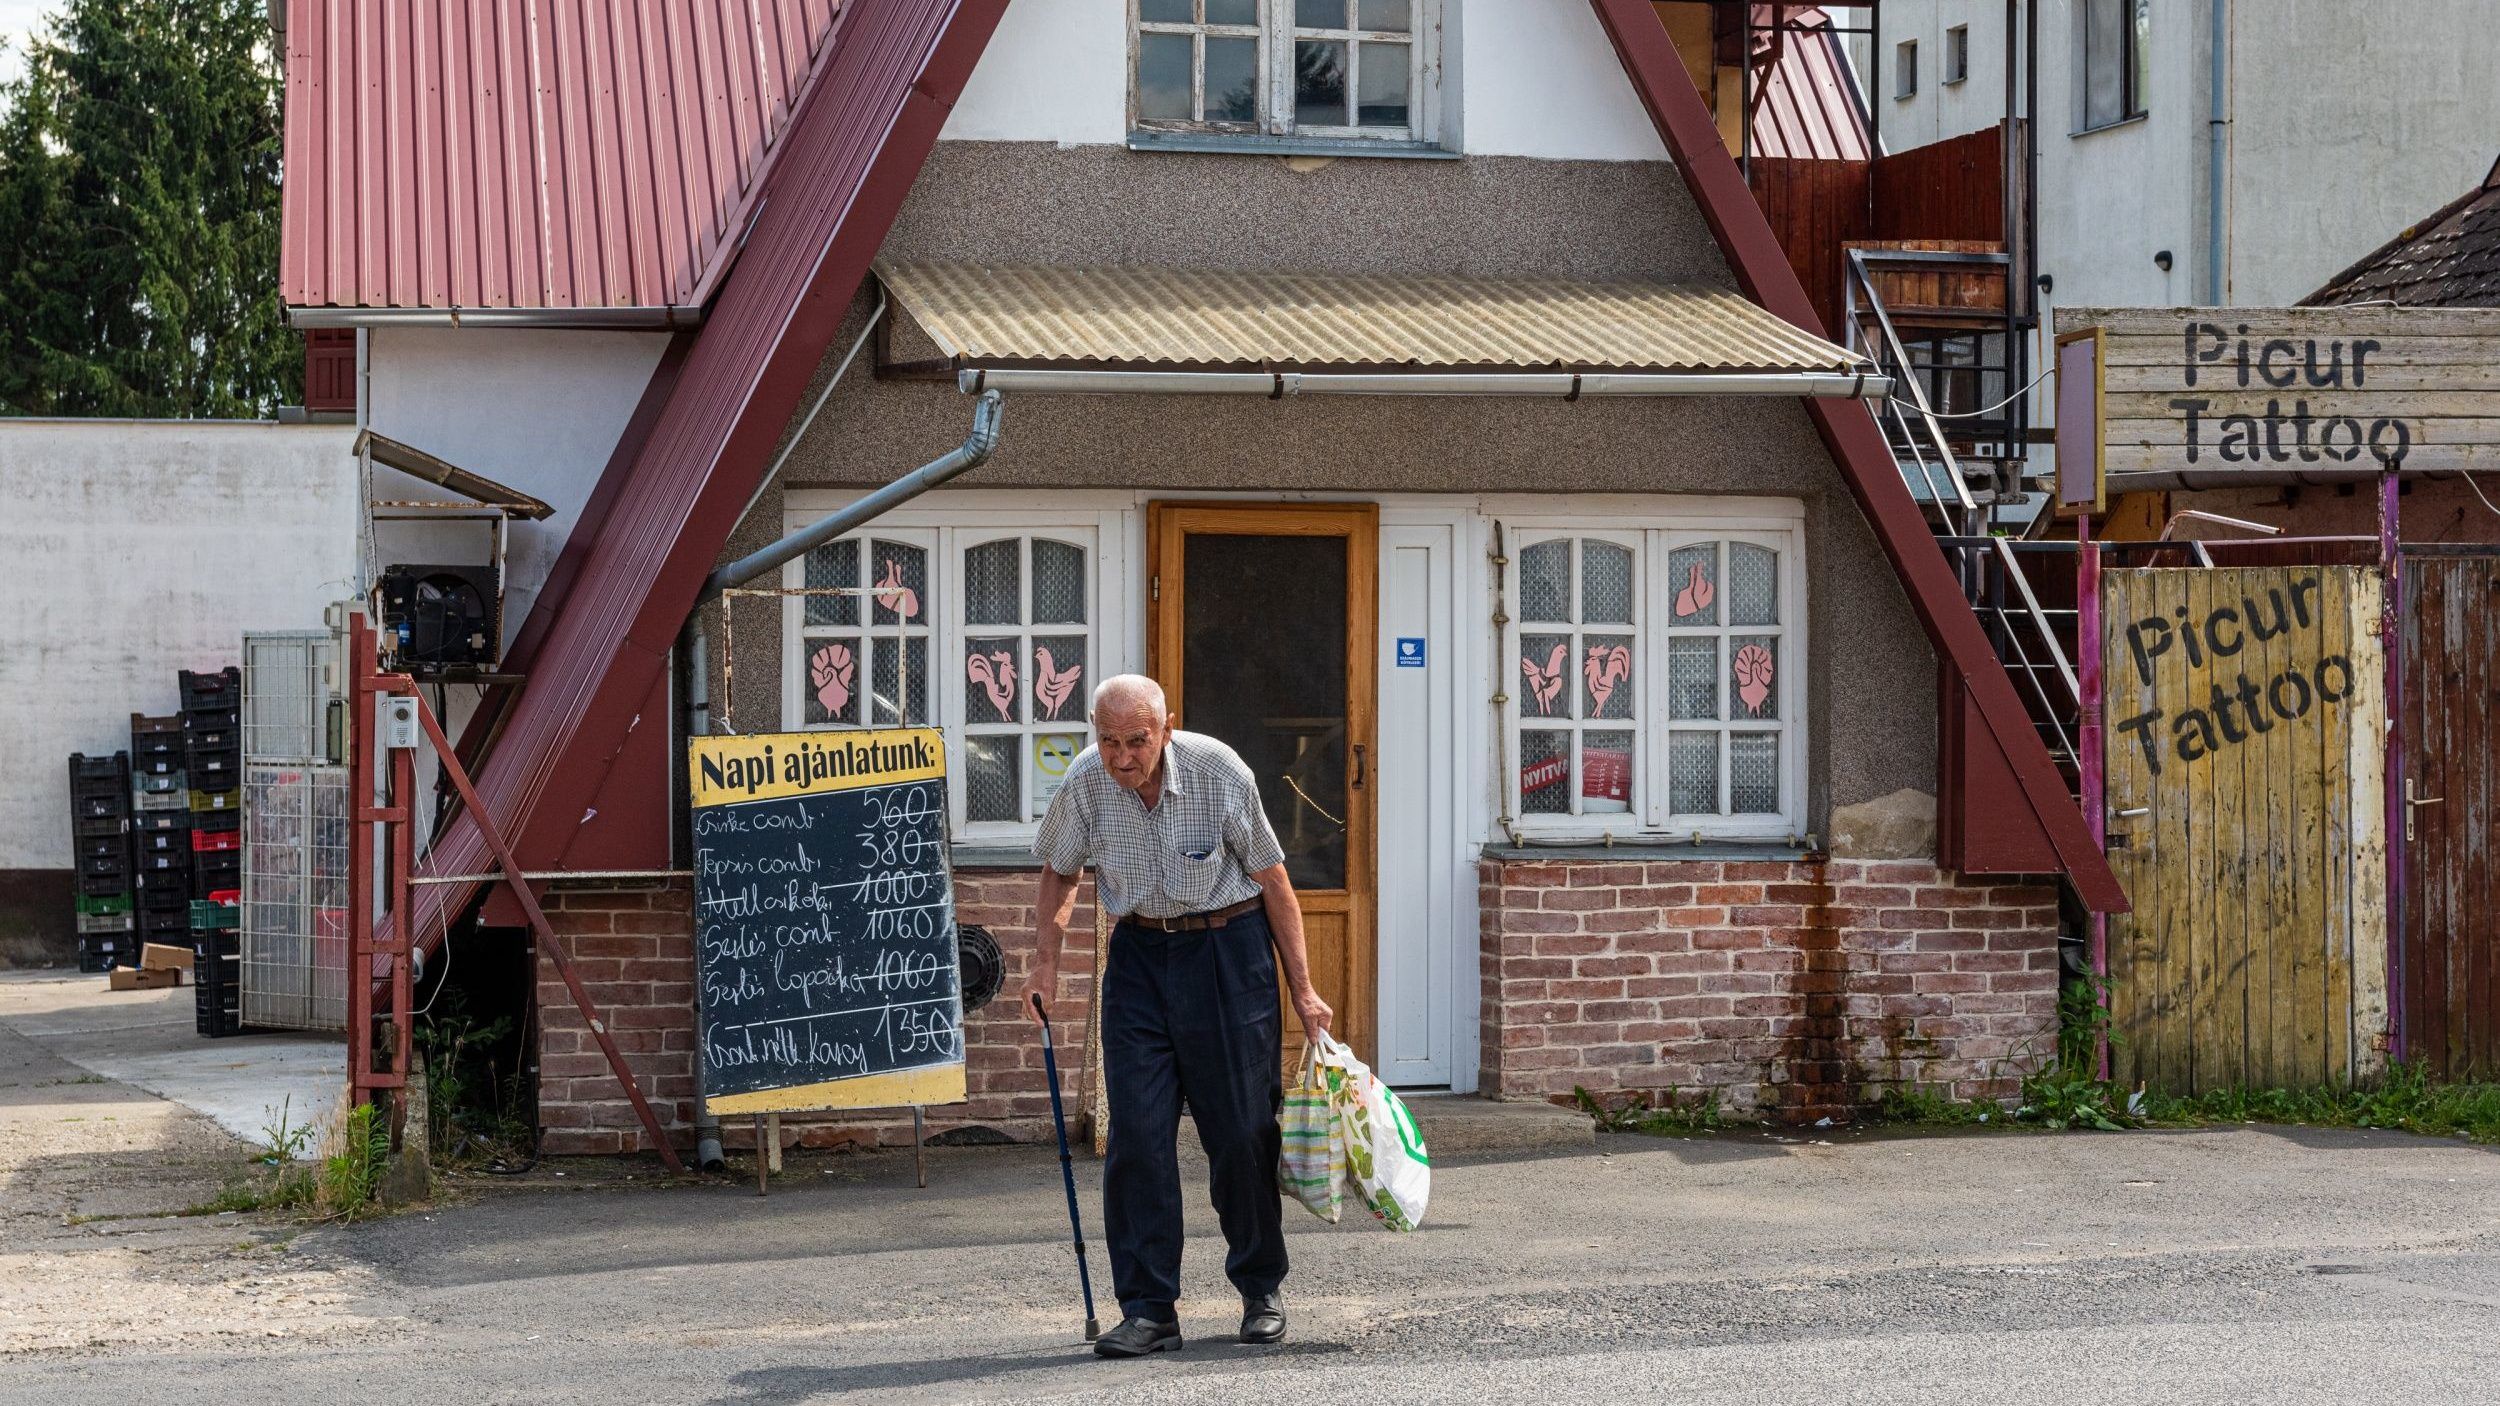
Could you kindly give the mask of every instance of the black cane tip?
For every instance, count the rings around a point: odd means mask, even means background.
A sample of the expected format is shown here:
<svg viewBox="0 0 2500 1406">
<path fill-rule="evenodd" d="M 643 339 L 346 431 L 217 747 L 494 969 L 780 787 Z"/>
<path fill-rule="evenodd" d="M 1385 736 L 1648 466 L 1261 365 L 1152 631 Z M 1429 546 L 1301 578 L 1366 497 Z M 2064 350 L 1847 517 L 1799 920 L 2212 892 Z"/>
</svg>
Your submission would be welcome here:
<svg viewBox="0 0 2500 1406">
<path fill-rule="evenodd" d="M 1100 1334 L 1098 1319 L 1088 1317 L 1085 1324 L 1085 1341 L 1092 1342 L 1097 1340 Z"/>
</svg>

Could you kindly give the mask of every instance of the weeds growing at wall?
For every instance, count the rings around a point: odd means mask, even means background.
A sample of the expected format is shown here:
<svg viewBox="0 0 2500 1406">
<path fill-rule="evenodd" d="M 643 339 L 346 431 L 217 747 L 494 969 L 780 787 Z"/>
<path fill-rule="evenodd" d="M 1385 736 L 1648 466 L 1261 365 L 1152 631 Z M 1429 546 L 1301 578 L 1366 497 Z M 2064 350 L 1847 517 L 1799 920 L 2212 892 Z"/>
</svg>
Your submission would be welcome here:
<svg viewBox="0 0 2500 1406">
<path fill-rule="evenodd" d="M 1573 1094 L 1576 1105 L 1591 1115 L 1599 1132 L 1675 1135 L 1715 1131 L 1725 1126 L 1718 1089 L 1703 1089 L 1686 1096 L 1671 1088 L 1656 1095 L 1638 1090 L 1608 1103 L 1584 1087 L 1575 1085 Z"/>
<path fill-rule="evenodd" d="M 533 1134 L 512 1017 L 481 1020 L 471 1012 L 460 990 L 439 995 L 436 1009 L 419 1025 L 413 1040 L 421 1054 L 427 1089 L 427 1140 L 432 1161 L 442 1167 L 526 1165 Z"/>
<path fill-rule="evenodd" d="M 336 1124 L 318 1173 L 315 1202 L 325 1214 L 350 1219 L 365 1212 L 379 1194 L 389 1159 L 389 1133 L 381 1104 L 369 1103 L 346 1111 Z"/>
<path fill-rule="evenodd" d="M 2155 1125 L 2192 1126 L 2216 1123 L 2259 1123 L 2394 1130 L 2428 1136 L 2463 1137 L 2482 1143 L 2500 1143 L 2500 1083 L 2447 1083 L 2434 1079 L 2419 1065 L 2393 1064 L 2375 1084 L 2355 1088 L 2229 1089 L 2182 1097 L 2146 1090 L 2138 1106 L 2142 1122 Z"/>
</svg>

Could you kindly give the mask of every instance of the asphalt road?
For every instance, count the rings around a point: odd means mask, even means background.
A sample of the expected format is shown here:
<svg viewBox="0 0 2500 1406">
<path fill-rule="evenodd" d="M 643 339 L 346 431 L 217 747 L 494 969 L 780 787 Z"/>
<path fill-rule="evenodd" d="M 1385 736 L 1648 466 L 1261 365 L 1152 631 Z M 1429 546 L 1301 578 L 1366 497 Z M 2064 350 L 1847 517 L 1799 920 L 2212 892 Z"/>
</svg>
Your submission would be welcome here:
<svg viewBox="0 0 2500 1406">
<path fill-rule="evenodd" d="M 1114 1364 L 1086 1356 L 1054 1158 L 1036 1149 L 960 1149 L 933 1155 L 933 1189 L 913 1188 L 907 1158 L 797 1164 L 768 1201 L 729 1181 L 679 1188 L 549 1177 L 426 1213 L 297 1236 L 285 1258 L 363 1289 L 359 1326 L 293 1339 L 157 1348 L 141 1337 L 87 1352 L 0 1355 L 0 1400 L 33 1402 L 302 1401 L 782 1403 L 850 1398 L 905 1401 L 1556 1402 L 2339 1402 L 2382 1396 L 2417 1406 L 2491 1402 L 2500 1361 L 2500 1151 L 2388 1134 L 2240 1128 L 2204 1132 L 1835 1139 L 1600 1139 L 1598 1153 L 1440 1167 L 1427 1228 L 1399 1237 L 1365 1224 L 1326 1228 L 1293 1208 L 1292 1340 L 1278 1349 L 1238 1347 L 1211 1216 L 1193 1211 L 1182 1353 Z"/>
</svg>

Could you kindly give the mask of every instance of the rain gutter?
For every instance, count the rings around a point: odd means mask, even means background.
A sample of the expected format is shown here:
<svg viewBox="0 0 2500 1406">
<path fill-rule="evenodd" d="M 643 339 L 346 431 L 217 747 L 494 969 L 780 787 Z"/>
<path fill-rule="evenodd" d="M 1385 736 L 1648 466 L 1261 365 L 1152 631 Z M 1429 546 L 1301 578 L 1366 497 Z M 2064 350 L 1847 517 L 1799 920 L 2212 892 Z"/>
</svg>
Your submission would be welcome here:
<svg viewBox="0 0 2500 1406">
<path fill-rule="evenodd" d="M 1602 397 L 1715 396 L 1737 395 L 1882 400 L 1891 395 L 1893 379 L 1870 372 L 1686 373 L 1499 373 L 1332 373 L 1249 371 L 1135 371 L 965 368 L 957 376 L 962 392 L 1230 394 L 1280 399 L 1308 395 L 1553 397 L 1568 400 Z"/>
</svg>

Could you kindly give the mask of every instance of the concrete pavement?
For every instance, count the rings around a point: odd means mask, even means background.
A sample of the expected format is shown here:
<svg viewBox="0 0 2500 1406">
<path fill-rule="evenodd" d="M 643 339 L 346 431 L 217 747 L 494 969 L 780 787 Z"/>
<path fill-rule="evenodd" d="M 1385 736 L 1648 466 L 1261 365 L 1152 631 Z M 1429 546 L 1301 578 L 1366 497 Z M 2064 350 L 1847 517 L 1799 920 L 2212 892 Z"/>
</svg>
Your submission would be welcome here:
<svg viewBox="0 0 2500 1406">
<path fill-rule="evenodd" d="M 944 1149 L 932 1154 L 932 1189 L 913 1189 L 907 1156 L 798 1162 L 766 1201 L 735 1179 L 679 1188 L 591 1163 L 423 1214 L 302 1235 L 287 1259 L 356 1291 L 365 1328 L 315 1340 L 0 1356 L 0 1400 L 62 1402 L 267 1399 L 776 1403 L 823 1400 L 1304 1402 L 1327 1399 L 1823 1402 L 2330 1401 L 2401 1392 L 2410 1406 L 2487 1401 L 2500 1351 L 2500 1153 L 2392 1134 L 2237 1128 L 2193 1133 L 1600 1140 L 1591 1153 L 1441 1165 L 1429 1224 L 1410 1237 L 1351 1222 L 1331 1229 L 1291 1209 L 1293 1341 L 1278 1350 L 1237 1347 L 1211 1217 L 1192 1210 L 1182 1353 L 1134 1364 L 1085 1356 L 1054 1156 L 1040 1149 Z M 1093 1162 L 1080 1162 L 1089 1230 L 1099 1233 Z"/>
</svg>

